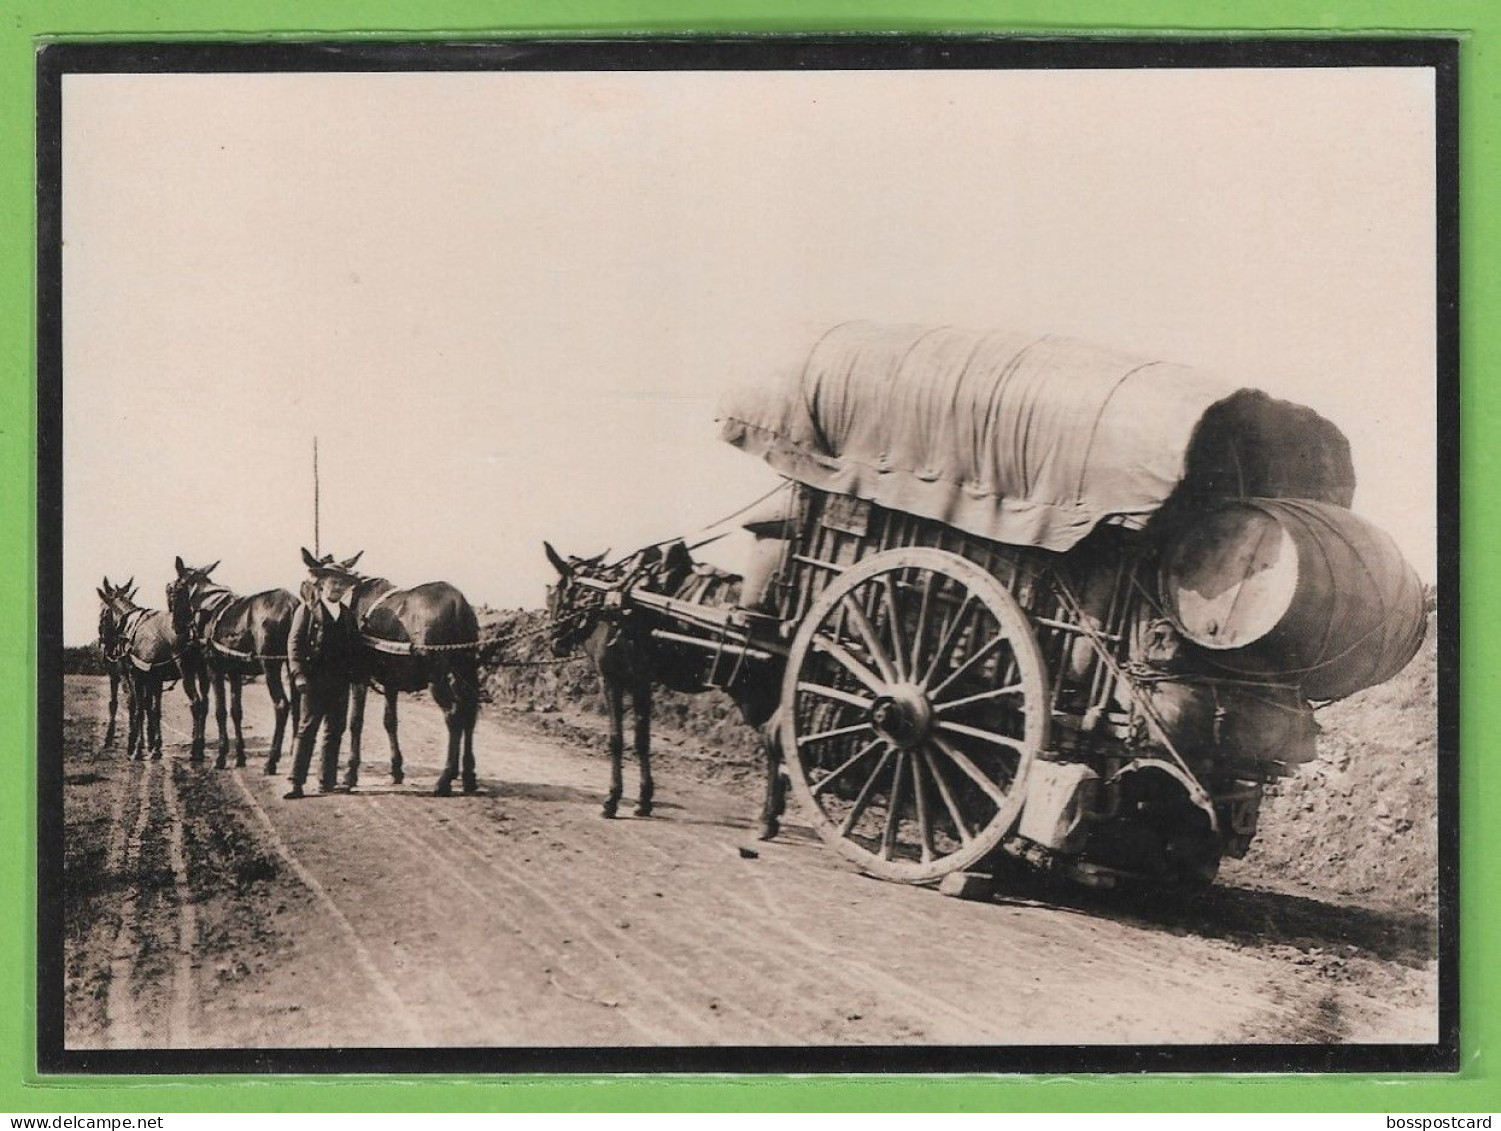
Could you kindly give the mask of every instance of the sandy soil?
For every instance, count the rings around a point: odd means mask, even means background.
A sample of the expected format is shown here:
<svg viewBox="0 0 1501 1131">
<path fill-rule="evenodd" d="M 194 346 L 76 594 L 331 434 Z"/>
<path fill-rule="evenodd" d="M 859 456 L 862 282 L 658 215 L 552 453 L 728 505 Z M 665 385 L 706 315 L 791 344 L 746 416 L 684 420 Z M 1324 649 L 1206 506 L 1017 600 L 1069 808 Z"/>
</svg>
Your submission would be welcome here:
<svg viewBox="0 0 1501 1131">
<path fill-rule="evenodd" d="M 71 676 L 65 685 L 67 1038 L 69 1048 L 726 1044 L 1428 1042 L 1436 1038 L 1436 974 L 1431 914 L 1260 889 L 1222 887 L 1192 906 L 1147 907 L 1123 896 L 1012 884 L 991 902 L 966 902 L 861 877 L 799 823 L 796 812 L 778 843 L 757 844 L 743 790 L 704 776 L 666 750 L 657 774 L 657 817 L 602 821 L 597 802 L 607 769 L 599 756 L 492 711 L 482 717 L 476 745 L 484 792 L 474 797 L 431 798 L 443 724 L 429 702 L 404 699 L 400 719 L 410 776 L 401 790 L 385 785 L 385 740 L 378 727 L 366 739 L 366 774 L 360 791 L 284 802 L 285 781 L 261 773 L 271 709 L 261 687 L 245 689 L 249 769 L 217 771 L 186 763 L 187 701 L 175 690 L 165 698 L 166 759 L 138 764 L 101 749 L 107 688 L 100 677 Z"/>
</svg>

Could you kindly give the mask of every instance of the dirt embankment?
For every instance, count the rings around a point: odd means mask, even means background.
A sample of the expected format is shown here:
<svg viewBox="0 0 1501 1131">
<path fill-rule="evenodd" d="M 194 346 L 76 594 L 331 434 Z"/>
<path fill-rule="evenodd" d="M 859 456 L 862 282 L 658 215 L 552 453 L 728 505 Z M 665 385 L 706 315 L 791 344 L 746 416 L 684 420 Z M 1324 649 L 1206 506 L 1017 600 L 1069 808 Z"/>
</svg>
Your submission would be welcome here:
<svg viewBox="0 0 1501 1131">
<path fill-rule="evenodd" d="M 1437 814 L 1439 751 L 1437 743 L 1437 661 L 1435 624 L 1431 618 L 1425 643 L 1408 667 L 1392 680 L 1319 710 L 1318 757 L 1276 787 L 1264 803 L 1257 839 L 1247 859 L 1226 872 L 1231 877 L 1252 882 L 1268 882 L 1355 897 L 1359 900 L 1430 911 L 1436 907 L 1438 874 Z"/>
</svg>

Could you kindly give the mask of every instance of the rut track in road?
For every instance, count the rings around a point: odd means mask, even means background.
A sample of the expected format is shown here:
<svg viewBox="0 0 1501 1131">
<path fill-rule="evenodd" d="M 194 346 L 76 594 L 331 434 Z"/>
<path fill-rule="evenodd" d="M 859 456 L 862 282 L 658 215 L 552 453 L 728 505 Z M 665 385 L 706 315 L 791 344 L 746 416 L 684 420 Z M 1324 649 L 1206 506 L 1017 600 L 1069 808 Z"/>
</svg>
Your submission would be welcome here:
<svg viewBox="0 0 1501 1131">
<path fill-rule="evenodd" d="M 716 1002 L 716 1013 L 736 1018 L 760 1041 L 782 1043 L 799 1038 L 765 1019 L 764 1002 L 746 1003 L 727 992 L 728 986 L 687 977 L 683 968 L 662 957 L 649 946 L 596 914 L 593 909 L 570 893 L 571 884 L 548 882 L 548 872 L 539 868 L 529 873 L 516 867 L 501 881 L 508 891 L 521 890 L 540 903 L 546 913 L 556 916 L 593 948 L 628 971 L 628 976 L 650 997 L 662 1002 L 709 1040 L 720 1039 L 720 1027 L 705 1020 L 699 1011 L 658 988 L 635 967 L 637 962 L 660 977 L 659 985 L 694 988 L 699 998 Z M 485 867 L 486 875 L 494 873 L 495 863 L 484 854 L 492 847 L 477 839 L 468 825 L 448 824 L 449 835 L 467 841 L 467 852 Z M 403 716 L 404 724 L 415 720 L 440 745 L 447 738 L 440 716 L 413 711 Z M 695 933 L 708 933 L 719 939 L 738 944 L 742 941 L 717 929 L 717 916 L 707 913 L 692 926 Z M 685 1033 L 666 1033 L 659 1039 L 668 1043 L 683 1043 Z M 607 943 L 633 956 L 633 960 L 615 959 Z M 766 956 L 754 947 L 750 950 L 758 964 L 764 964 Z M 491 782 L 504 804 L 504 783 Z M 600 862 L 591 858 L 584 876 Z M 409 768 L 428 769 L 414 764 L 409 757 Z M 767 971 L 767 977 L 775 977 L 777 972 Z"/>
<path fill-rule="evenodd" d="M 844 981 L 847 990 L 836 997 L 841 1004 L 831 1008 L 826 994 L 830 980 L 810 972 L 806 953 L 768 944 L 762 919 L 726 915 L 719 908 L 692 916 L 691 940 L 696 949 L 711 954 L 728 976 L 713 986 L 699 979 L 700 991 L 722 1004 L 730 1003 L 736 1012 L 753 1016 L 763 1028 L 769 1028 L 774 1042 L 807 1042 L 826 1037 L 825 1028 L 843 1021 L 850 1002 L 871 997 L 871 988 Z M 627 854 L 616 852 L 611 844 L 587 861 L 596 887 L 609 893 L 643 880 L 641 869 L 630 867 Z M 682 912 L 667 905 L 659 906 L 648 900 L 630 912 L 634 933 L 674 930 L 681 924 Z M 618 837 L 630 837 L 632 821 L 601 826 Z M 688 847 L 695 852 L 712 851 L 721 846 L 699 842 Z M 656 879 L 662 887 L 674 887 L 671 876 Z M 718 887 L 713 897 L 728 899 L 730 894 Z M 480 834 L 466 827 L 462 834 L 477 839 Z M 674 944 L 684 941 L 682 934 L 673 936 Z M 667 927 L 657 924 L 670 915 Z M 748 991 L 756 1000 L 743 1000 Z"/>
<path fill-rule="evenodd" d="M 348 944 L 356 964 L 377 993 L 388 1005 L 413 1044 L 419 1046 L 431 1043 L 426 1031 L 408 1004 L 385 976 L 353 926 L 324 886 L 293 852 L 282 837 L 277 827 L 245 782 L 242 773 L 228 769 L 229 774 L 267 838 L 272 848 L 330 916 Z M 163 720 L 162 728 L 186 742 L 191 737 L 176 727 L 170 726 Z"/>
<path fill-rule="evenodd" d="M 606 996 L 609 992 L 567 969 L 558 951 L 556 941 L 529 930 L 523 925 L 539 921 L 531 908 L 522 906 L 527 896 L 498 881 L 481 886 L 467 873 L 472 866 L 452 855 L 436 840 L 417 832 L 412 824 L 403 824 L 385 809 L 382 799 L 364 794 L 364 799 L 396 836 L 418 849 L 429 858 L 446 864 L 445 876 L 466 890 L 482 906 L 498 907 L 509 926 L 508 934 L 524 946 L 543 963 L 543 968 L 561 972 L 576 983 L 590 984 L 589 990 L 575 991 L 560 983 L 558 988 L 564 995 L 597 1003 L 603 1008 L 619 1008 L 619 1000 Z M 673 1043 L 682 1034 L 651 1023 L 627 1011 L 623 1020 L 651 1043 Z M 626 967 L 625 971 L 646 998 L 673 1009 L 673 1004 L 636 972 Z M 591 936 L 576 932 L 606 960 L 614 961 L 611 952 Z M 532 903 L 546 912 L 555 913 L 556 909 L 532 895 Z"/>
<path fill-rule="evenodd" d="M 173 877 L 175 898 L 178 911 L 178 935 L 168 1027 L 171 1046 L 179 1048 L 194 1047 L 192 1019 L 195 1014 L 196 997 L 193 978 L 193 965 L 197 942 L 196 910 L 188 874 L 184 845 L 185 834 L 181 806 L 173 777 L 172 762 L 160 762 L 164 805 L 169 823 L 168 858 Z"/>
<path fill-rule="evenodd" d="M 568 936 L 580 938 L 608 965 L 617 967 L 638 986 L 643 999 L 636 1004 L 642 1008 L 663 1007 L 696 1032 L 701 1040 L 713 1041 L 719 1038 L 718 1028 L 667 988 L 694 984 L 703 998 L 721 1001 L 721 1012 L 738 1015 L 751 1032 L 770 1040 L 785 1040 L 784 1036 L 768 1025 L 749 1008 L 732 1002 L 726 1010 L 724 996 L 713 988 L 685 979 L 681 969 L 624 931 L 609 924 L 579 900 L 563 894 L 554 886 L 530 882 L 519 868 L 504 876 L 496 871 L 494 862 L 485 853 L 485 846 L 473 839 L 467 826 L 449 826 L 454 848 L 482 866 L 479 875 L 488 879 L 487 888 L 504 896 L 509 893 L 531 899 L 549 918 L 544 920 L 566 925 Z M 654 1039 L 661 1043 L 683 1043 L 687 1034 L 680 1029 L 659 1030 Z"/>
<path fill-rule="evenodd" d="M 764 1003 L 747 1003 L 735 997 L 724 983 L 714 984 L 689 974 L 682 966 L 661 955 L 643 938 L 639 923 L 635 929 L 612 926 L 592 910 L 586 910 L 580 901 L 567 895 L 558 883 L 547 881 L 545 872 L 538 870 L 535 881 L 529 881 L 518 875 L 515 879 L 540 898 L 562 901 L 570 914 L 586 916 L 620 947 L 645 958 L 649 967 L 663 975 L 665 984 L 693 991 L 701 1001 L 714 1001 L 716 1013 L 738 1017 L 766 1042 L 784 1043 L 798 1038 L 766 1018 Z M 695 917 L 691 930 L 692 938 L 712 949 L 711 940 L 704 936 L 716 933 L 705 926 L 718 920 L 712 913 Z M 485 860 L 483 842 L 474 828 L 463 826 L 454 830 L 456 836 L 467 840 L 476 859 Z M 608 852 L 590 858 L 584 871 L 591 881 L 609 872 L 608 868 L 597 870 L 600 864 L 609 860 Z M 685 1003 L 677 1004 L 701 1028 L 704 1016 Z M 602 895 L 612 889 L 596 882 L 592 890 Z M 723 1039 L 717 1027 L 710 1027 L 710 1035 Z M 687 940 L 680 936 L 674 941 L 680 944 Z"/>
<path fill-rule="evenodd" d="M 752 922 L 758 926 L 752 947 L 773 970 L 779 967 L 785 980 L 790 970 L 803 988 L 826 993 L 832 983 L 843 985 L 842 1001 L 874 996 L 885 1006 L 897 1005 L 914 1022 L 930 1025 L 937 1013 L 969 1041 L 980 1043 L 1009 1040 L 1013 1034 L 997 1024 L 997 1018 L 982 1016 L 935 995 L 931 989 L 915 985 L 858 957 L 853 946 L 834 948 L 791 926 L 783 909 L 772 904 L 756 863 L 746 859 L 742 873 L 745 883 L 755 886 L 764 896 L 758 907 L 729 884 L 718 894 L 743 912 L 742 916 L 709 918 L 712 933 L 729 945 L 745 947 L 744 935 L 735 936 L 725 924 Z M 677 859 L 674 855 L 643 836 L 637 846 L 670 863 Z M 694 838 L 682 837 L 684 851 L 705 851 L 711 847 Z M 799 994 L 799 985 L 785 987 L 791 1000 L 817 1000 L 815 996 Z M 795 971 L 817 970 L 818 977 L 801 978 Z M 825 960 L 820 967 L 809 962 L 814 955 Z"/>
<path fill-rule="evenodd" d="M 124 833 L 126 804 L 114 809 L 120 816 L 120 837 L 116 838 L 112 829 L 111 843 L 120 842 L 121 848 L 112 858 L 115 867 L 110 876 L 123 888 L 119 906 L 119 922 L 111 957 L 105 1003 L 105 1029 L 108 1043 L 118 1048 L 141 1047 L 143 1035 L 132 983 L 140 944 L 138 929 L 139 905 L 143 894 L 137 877 L 146 830 L 149 823 L 151 782 L 157 762 L 132 762 L 128 763 L 133 781 L 121 785 L 120 796 L 133 792 L 135 796 L 134 814 L 129 833 Z"/>
<path fill-rule="evenodd" d="M 400 1026 L 414 1045 L 423 1046 L 431 1043 L 426 1031 L 413 1010 L 382 972 L 352 924 L 321 882 L 295 855 L 282 837 L 276 826 L 239 773 L 231 772 L 234 781 L 268 839 L 271 846 L 323 908 L 347 942 L 354 960 L 375 991 L 392 1011 Z"/>
</svg>

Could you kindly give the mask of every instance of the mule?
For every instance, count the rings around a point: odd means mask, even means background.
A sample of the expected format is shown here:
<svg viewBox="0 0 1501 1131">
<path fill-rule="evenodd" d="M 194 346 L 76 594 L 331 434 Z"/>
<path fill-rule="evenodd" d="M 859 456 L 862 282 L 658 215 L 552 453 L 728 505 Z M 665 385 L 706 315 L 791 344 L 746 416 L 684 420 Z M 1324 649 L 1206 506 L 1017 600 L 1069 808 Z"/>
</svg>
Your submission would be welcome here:
<svg viewBox="0 0 1501 1131">
<path fill-rule="evenodd" d="M 180 681 L 189 701 L 192 720 L 190 759 L 195 762 L 203 759 L 207 710 L 207 672 L 191 641 L 178 636 L 169 613 L 136 605 L 131 591 L 97 589 L 101 602 L 101 638 L 115 640 L 127 689 L 128 721 L 127 756 L 143 761 L 148 752 L 154 760 L 162 757 L 161 716 L 162 693 L 167 683 Z"/>
<path fill-rule="evenodd" d="M 785 804 L 780 752 L 774 721 L 781 693 L 776 673 L 741 664 L 719 679 L 725 660 L 710 650 L 653 637 L 653 628 L 682 632 L 682 625 L 662 613 L 642 605 L 613 606 L 599 590 L 579 583 L 581 578 L 605 580 L 622 589 L 635 583 L 659 593 L 713 607 L 731 607 L 738 601 L 741 578 L 696 565 L 681 541 L 664 551 L 654 547 L 614 566 L 603 565 L 602 557 L 563 559 L 547 542 L 545 552 L 559 578 L 548 594 L 551 646 L 558 657 L 579 651 L 588 657 L 599 676 L 609 724 L 610 786 L 602 808 L 604 818 L 615 819 L 622 794 L 625 698 L 629 696 L 633 718 L 633 749 L 639 765 L 640 785 L 635 815 L 646 817 L 653 811 L 654 786 L 650 760 L 650 735 L 654 685 L 689 694 L 715 689 L 728 693 L 746 723 L 758 732 L 765 761 L 765 796 L 760 817 L 759 839 L 770 840 L 778 834 Z"/>
<path fill-rule="evenodd" d="M 280 756 L 290 715 L 293 735 L 297 728 L 297 707 L 283 678 L 286 669 L 288 633 L 297 598 L 282 588 L 242 597 L 209 577 L 220 562 L 203 567 L 188 567 L 179 555 L 175 560 L 176 579 L 166 587 L 173 628 L 181 638 L 195 641 L 213 686 L 218 737 L 217 768 L 226 768 L 230 744 L 225 716 L 232 725 L 236 767 L 244 767 L 247 761 L 242 726 L 242 686 L 245 678 L 262 674 L 274 708 L 274 728 L 265 772 L 272 773 Z"/>
<path fill-rule="evenodd" d="M 125 641 L 105 604 L 101 605 L 98 628 L 98 637 L 102 660 L 109 682 L 108 723 L 102 746 L 104 750 L 114 749 L 117 737 L 117 719 L 120 687 L 125 686 L 127 695 L 126 709 L 128 718 L 130 709 L 128 664 L 125 653 Z M 133 578 L 115 587 L 106 576 L 97 592 L 104 601 L 116 595 L 132 600 L 135 595 Z"/>
<path fill-rule="evenodd" d="M 353 569 L 363 552 L 338 562 L 330 554 L 318 559 L 304 548 L 303 561 L 314 578 L 307 584 L 316 588 L 319 572 L 342 571 L 352 581 L 350 606 L 362 639 L 358 663 L 350 673 L 351 689 L 348 730 L 350 752 L 343 784 L 356 787 L 361 763 L 361 738 L 367 687 L 376 689 L 385 699 L 384 724 L 390 747 L 392 784 L 404 781 L 404 760 L 398 737 L 398 700 L 400 693 L 427 690 L 444 714 L 448 740 L 445 766 L 433 790 L 436 795 L 448 797 L 457 778 L 466 794 L 478 790 L 473 742 L 479 707 L 479 624 L 476 612 L 460 590 L 445 581 L 432 582 L 409 588 L 399 588 L 387 579 L 358 574 Z"/>
</svg>

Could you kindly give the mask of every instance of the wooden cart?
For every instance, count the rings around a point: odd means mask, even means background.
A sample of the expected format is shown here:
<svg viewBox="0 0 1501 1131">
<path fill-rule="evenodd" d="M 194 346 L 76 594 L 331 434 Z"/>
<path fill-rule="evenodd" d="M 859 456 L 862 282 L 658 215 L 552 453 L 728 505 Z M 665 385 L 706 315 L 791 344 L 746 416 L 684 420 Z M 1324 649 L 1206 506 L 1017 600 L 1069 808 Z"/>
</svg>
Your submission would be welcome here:
<svg viewBox="0 0 1501 1131">
<path fill-rule="evenodd" d="M 672 644 L 711 649 L 714 682 L 732 688 L 738 679 L 780 680 L 777 729 L 793 790 L 822 837 L 875 876 L 918 884 L 982 865 L 1003 849 L 1095 884 L 1126 876 L 1205 883 L 1224 855 L 1242 856 L 1255 833 L 1264 786 L 1313 754 L 1314 717 L 1297 679 L 1227 670 L 1183 638 L 1161 606 L 1160 570 L 1176 529 L 1216 501 L 1252 495 L 1321 500 L 1310 505 L 1347 513 L 1353 477 L 1344 440 L 1327 420 L 1253 392 L 1189 383 L 1179 370 L 1151 385 L 1146 364 L 1071 344 L 1052 353 L 989 338 L 937 340 L 925 331 L 857 330 L 825 339 L 783 400 L 751 439 L 735 421 L 726 436 L 793 478 L 775 529 L 760 528 L 778 546 L 777 565 L 752 608 L 710 609 L 638 586 L 620 598 L 659 615 L 653 635 Z M 1025 443 L 1077 441 L 1074 464 L 1045 449 L 1015 474 L 1025 480 L 998 507 L 1048 475 L 1099 506 L 1062 536 L 1024 509 L 1027 532 L 1004 540 L 978 534 L 974 494 L 959 496 L 935 446 L 902 452 L 903 426 L 876 419 L 866 440 L 853 425 L 831 434 L 860 411 L 928 415 L 927 431 L 945 438 L 985 430 L 973 449 L 988 459 L 996 420 Z M 1024 400 L 1004 401 L 1023 364 L 1002 354 L 1027 358 L 1053 386 L 1033 380 Z M 883 503 L 884 496 L 957 512 L 971 529 Z M 1160 419 L 1132 419 L 1123 387 L 1145 404 L 1161 403 Z M 1051 427 L 1021 431 L 1041 407 L 1055 414 Z M 933 506 L 924 491 L 931 478 L 945 494 Z M 970 416 L 991 412 L 987 429 L 970 426 Z M 1125 440 L 1101 431 L 1135 429 Z"/>
</svg>

